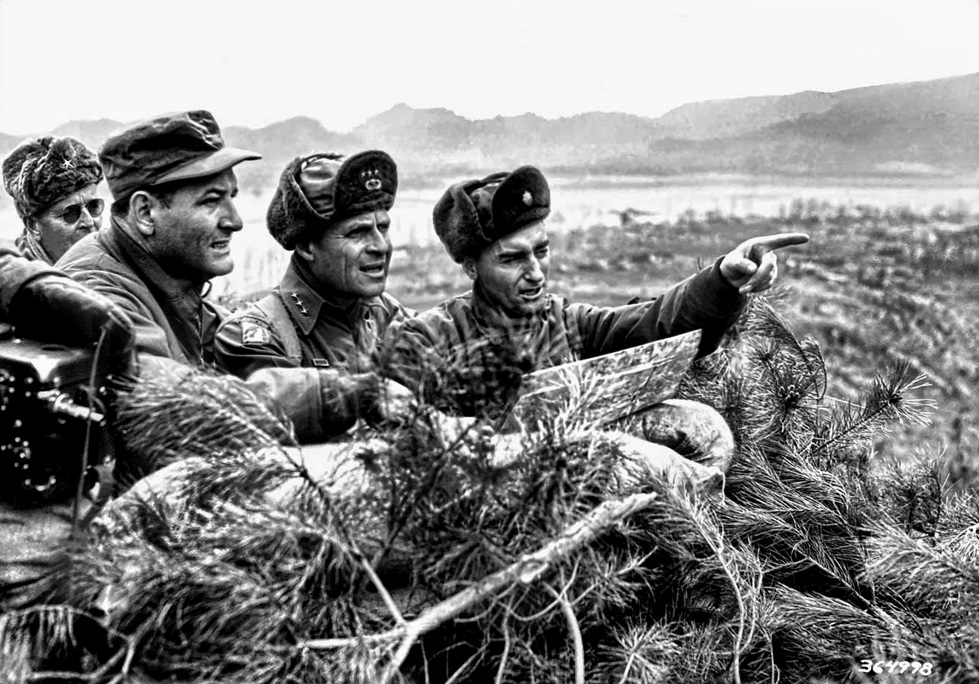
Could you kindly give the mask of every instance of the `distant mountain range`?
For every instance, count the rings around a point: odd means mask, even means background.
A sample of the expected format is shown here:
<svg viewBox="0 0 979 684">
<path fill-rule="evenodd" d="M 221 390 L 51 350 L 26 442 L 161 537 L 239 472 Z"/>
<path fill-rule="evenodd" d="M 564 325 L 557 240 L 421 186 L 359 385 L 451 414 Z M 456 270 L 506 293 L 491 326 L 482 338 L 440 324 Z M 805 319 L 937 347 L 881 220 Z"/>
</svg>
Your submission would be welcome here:
<svg viewBox="0 0 979 684">
<path fill-rule="evenodd" d="M 874 86 L 828 93 L 808 91 L 782 96 L 750 97 L 685 104 L 655 119 L 619 113 L 592 112 L 551 120 L 532 114 L 472 121 L 446 109 L 416 109 L 402 103 L 363 122 L 347 134 L 330 131 L 314 118 L 296 117 L 257 129 L 225 125 L 227 143 L 262 152 L 265 161 L 239 167 L 243 187 L 258 190 L 274 183 L 283 165 L 294 156 L 319 151 L 351 152 L 374 147 L 389 151 L 398 162 L 404 184 L 417 184 L 450 176 L 485 173 L 527 163 L 570 174 L 595 173 L 626 174 L 730 173 L 829 176 L 911 176 L 933 179 L 967 176 L 979 178 L 979 73 L 927 81 Z M 95 149 L 121 123 L 104 120 L 72 121 L 57 128 L 54 134 L 75 136 Z M 5 155 L 22 137 L 0 133 L 0 155 Z"/>
</svg>

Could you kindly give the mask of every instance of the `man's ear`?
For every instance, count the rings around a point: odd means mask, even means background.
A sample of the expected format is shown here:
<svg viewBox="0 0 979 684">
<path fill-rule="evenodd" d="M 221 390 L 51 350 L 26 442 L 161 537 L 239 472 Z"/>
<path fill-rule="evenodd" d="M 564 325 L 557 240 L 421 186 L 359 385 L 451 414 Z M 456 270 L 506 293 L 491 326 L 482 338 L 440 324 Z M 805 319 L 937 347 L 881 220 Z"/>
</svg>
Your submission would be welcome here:
<svg viewBox="0 0 979 684">
<path fill-rule="evenodd" d="M 310 248 L 310 243 L 303 241 L 296 243 L 294 249 L 295 253 L 308 262 L 311 263 L 316 259 Z"/>
<path fill-rule="evenodd" d="M 24 219 L 24 223 L 26 230 L 36 237 L 40 237 L 40 230 L 37 224 L 36 218 L 32 216 Z"/>
<path fill-rule="evenodd" d="M 467 276 L 470 280 L 475 281 L 477 277 L 476 260 L 471 258 L 467 258 L 462 262 L 462 266 Z"/>
<path fill-rule="evenodd" d="M 130 198 L 129 210 L 130 220 L 142 236 L 149 237 L 155 233 L 155 221 L 153 215 L 153 211 L 158 203 L 158 200 L 148 193 L 144 191 L 136 191 Z"/>
</svg>

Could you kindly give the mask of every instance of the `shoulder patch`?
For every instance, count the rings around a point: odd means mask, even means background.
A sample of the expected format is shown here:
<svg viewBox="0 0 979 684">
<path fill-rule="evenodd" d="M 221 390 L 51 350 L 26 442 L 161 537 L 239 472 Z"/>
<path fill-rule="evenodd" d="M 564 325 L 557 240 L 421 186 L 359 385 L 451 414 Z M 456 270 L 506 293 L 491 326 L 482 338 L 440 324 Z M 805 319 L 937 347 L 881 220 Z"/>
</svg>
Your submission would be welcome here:
<svg viewBox="0 0 979 684">
<path fill-rule="evenodd" d="M 272 339 L 272 333 L 271 329 L 268 325 L 253 318 L 242 318 L 241 325 L 241 336 L 243 345 L 249 345 L 258 346 L 270 344 Z"/>
</svg>

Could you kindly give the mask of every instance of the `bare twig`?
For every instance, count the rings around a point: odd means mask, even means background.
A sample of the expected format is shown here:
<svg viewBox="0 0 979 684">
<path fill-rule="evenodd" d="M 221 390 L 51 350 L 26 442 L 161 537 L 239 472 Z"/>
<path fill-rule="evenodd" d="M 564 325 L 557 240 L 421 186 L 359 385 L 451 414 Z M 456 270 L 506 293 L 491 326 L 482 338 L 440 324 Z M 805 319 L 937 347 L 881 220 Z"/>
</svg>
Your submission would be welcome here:
<svg viewBox="0 0 979 684">
<path fill-rule="evenodd" d="M 458 681 L 464 676 L 468 668 L 472 663 L 475 660 L 482 655 L 479 651 L 470 656 L 444 684 L 453 684 Z M 426 682 L 430 681 L 427 677 Z"/>
<path fill-rule="evenodd" d="M 504 613 L 503 627 L 504 649 L 501 655 L 495 680 L 495 684 L 502 684 L 505 671 L 509 659 L 509 655 L 512 645 L 509 631 L 507 625 L 511 610 L 509 609 Z M 508 607 L 512 609 L 512 601 Z"/>
<path fill-rule="evenodd" d="M 735 684 L 741 684 L 740 665 L 740 657 L 746 646 L 744 638 L 746 615 L 746 610 L 744 600 L 741 594 L 741 587 L 731 568 L 729 563 L 724 556 L 724 543 L 719 530 L 717 532 L 719 538 L 715 539 L 708 533 L 708 525 L 698 525 L 705 540 L 717 558 L 732 587 L 739 611 L 738 629 L 733 650 L 731 667 L 732 671 L 732 679 Z M 755 628 L 752 623 L 752 634 Z"/>
<path fill-rule="evenodd" d="M 355 555 L 389 610 L 399 626 L 406 627 L 407 623 L 400 610 L 368 559 L 357 549 L 355 549 Z"/>
<path fill-rule="evenodd" d="M 584 646 L 579 624 L 571 605 L 566 596 L 563 589 L 561 593 L 555 592 L 552 587 L 547 587 L 549 592 L 554 595 L 562 610 L 568 623 L 568 627 L 572 637 L 574 657 L 575 657 L 575 680 L 576 684 L 584 684 Z"/>
</svg>

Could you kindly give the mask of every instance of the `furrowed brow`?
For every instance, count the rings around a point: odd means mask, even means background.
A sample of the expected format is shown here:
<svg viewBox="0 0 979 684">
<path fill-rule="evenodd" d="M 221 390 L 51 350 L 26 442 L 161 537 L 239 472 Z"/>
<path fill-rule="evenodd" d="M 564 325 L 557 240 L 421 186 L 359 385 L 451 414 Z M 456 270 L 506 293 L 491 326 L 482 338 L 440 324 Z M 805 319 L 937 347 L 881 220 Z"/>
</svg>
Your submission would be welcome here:
<svg viewBox="0 0 979 684">
<path fill-rule="evenodd" d="M 521 248 L 517 249 L 505 249 L 500 251 L 496 256 L 500 259 L 514 259 L 525 258 L 532 253 L 533 250 L 529 248 Z"/>
</svg>

